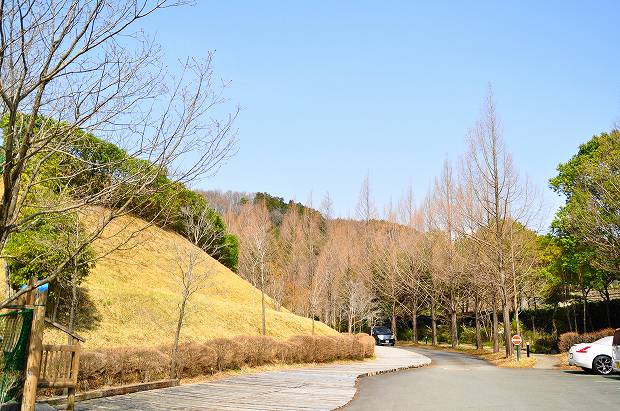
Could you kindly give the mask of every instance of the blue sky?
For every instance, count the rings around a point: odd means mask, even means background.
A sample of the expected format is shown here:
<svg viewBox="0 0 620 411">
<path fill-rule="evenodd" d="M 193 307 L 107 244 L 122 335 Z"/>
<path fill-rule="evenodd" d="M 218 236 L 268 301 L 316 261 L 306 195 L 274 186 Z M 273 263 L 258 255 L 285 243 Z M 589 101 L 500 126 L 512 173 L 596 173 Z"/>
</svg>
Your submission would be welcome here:
<svg viewBox="0 0 620 411">
<path fill-rule="evenodd" d="M 548 190 L 546 181 L 554 175 L 555 167 L 576 152 L 578 145 L 597 133 L 607 130 L 620 116 L 620 1 L 417 2 L 321 1 L 197 1 L 198 5 L 164 11 L 143 24 L 162 46 L 171 71 L 177 59 L 189 56 L 205 57 L 209 50 L 216 50 L 215 65 L 217 75 L 232 82 L 226 96 L 243 108 L 238 120 L 239 152 L 214 177 L 200 183 L 197 188 L 264 192 L 305 202 L 312 191 L 316 204 L 328 190 L 339 216 L 353 215 L 363 177 L 368 174 L 377 206 L 399 198 L 410 183 L 421 201 L 446 158 L 456 160 L 464 150 L 467 131 L 476 120 L 489 82 L 493 84 L 507 144 L 519 169 L 539 187 L 552 211 L 563 201 Z"/>
</svg>

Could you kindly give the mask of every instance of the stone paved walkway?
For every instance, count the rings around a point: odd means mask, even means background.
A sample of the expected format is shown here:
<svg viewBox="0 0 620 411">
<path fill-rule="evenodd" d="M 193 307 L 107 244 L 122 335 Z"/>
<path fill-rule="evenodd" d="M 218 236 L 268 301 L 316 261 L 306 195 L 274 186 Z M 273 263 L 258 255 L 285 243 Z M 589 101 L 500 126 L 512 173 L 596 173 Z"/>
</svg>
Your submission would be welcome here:
<svg viewBox="0 0 620 411">
<path fill-rule="evenodd" d="M 411 351 L 390 347 L 376 347 L 376 359 L 349 364 L 336 364 L 282 371 L 265 372 L 232 377 L 212 382 L 191 384 L 175 387 L 86 401 L 77 404 L 77 410 L 330 410 L 343 406 L 352 399 L 356 391 L 356 381 L 359 376 L 374 375 L 404 369 L 418 367 L 430 364 L 429 358 Z"/>
</svg>

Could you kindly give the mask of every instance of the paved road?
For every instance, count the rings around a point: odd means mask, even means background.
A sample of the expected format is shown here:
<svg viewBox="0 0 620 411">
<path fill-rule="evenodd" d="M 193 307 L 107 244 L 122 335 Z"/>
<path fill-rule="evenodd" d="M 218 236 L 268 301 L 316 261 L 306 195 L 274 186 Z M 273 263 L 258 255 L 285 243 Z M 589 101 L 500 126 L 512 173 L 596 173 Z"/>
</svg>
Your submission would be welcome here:
<svg viewBox="0 0 620 411">
<path fill-rule="evenodd" d="M 415 348 L 415 351 L 432 359 L 432 364 L 427 367 L 360 379 L 358 392 L 355 398 L 345 409 L 349 411 L 358 410 L 560 410 L 620 410 L 620 375 L 605 377 L 570 371 L 527 369 L 508 369 L 494 367 L 479 359 L 461 354 Z"/>
</svg>

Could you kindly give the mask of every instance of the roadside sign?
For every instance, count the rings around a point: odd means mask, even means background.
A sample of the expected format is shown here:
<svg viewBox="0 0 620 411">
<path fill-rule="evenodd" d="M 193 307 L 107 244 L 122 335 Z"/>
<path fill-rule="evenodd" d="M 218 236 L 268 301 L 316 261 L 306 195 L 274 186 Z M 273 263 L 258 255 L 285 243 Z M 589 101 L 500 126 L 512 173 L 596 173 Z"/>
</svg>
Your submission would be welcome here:
<svg viewBox="0 0 620 411">
<path fill-rule="evenodd" d="M 512 343 L 515 345 L 521 345 L 522 341 L 522 340 L 521 336 L 517 335 L 514 335 L 512 338 Z"/>
</svg>

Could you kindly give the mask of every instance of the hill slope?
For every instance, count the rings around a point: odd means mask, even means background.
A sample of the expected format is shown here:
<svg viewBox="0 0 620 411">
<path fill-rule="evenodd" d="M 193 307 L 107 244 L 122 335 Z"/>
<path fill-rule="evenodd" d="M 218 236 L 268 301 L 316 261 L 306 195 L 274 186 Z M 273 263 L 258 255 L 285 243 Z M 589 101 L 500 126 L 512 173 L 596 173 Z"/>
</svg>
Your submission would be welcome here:
<svg viewBox="0 0 620 411">
<path fill-rule="evenodd" d="M 94 246 L 99 255 L 125 241 L 130 233 L 135 233 L 132 239 L 121 249 L 114 251 L 97 262 L 84 284 L 100 319 L 93 330 L 79 332 L 87 339 L 86 347 L 119 346 L 137 345 L 150 346 L 172 343 L 180 299 L 179 293 L 177 256 L 195 247 L 189 242 L 175 233 L 163 230 L 155 226 L 146 226 L 145 221 L 132 217 L 124 217 L 113 221 L 106 230 L 106 238 L 95 241 Z M 190 300 L 181 337 L 182 341 L 202 341 L 218 337 L 259 334 L 261 329 L 260 291 L 205 253 L 202 253 L 200 270 L 208 270 L 209 274 L 203 286 Z M 285 338 L 298 334 L 309 334 L 311 330 L 311 320 L 293 314 L 284 309 L 276 311 L 271 300 L 267 298 L 267 334 L 277 338 Z M 332 335 L 338 333 L 325 324 L 316 322 L 316 333 L 320 335 Z M 95 213 L 87 218 L 96 218 Z"/>
</svg>

